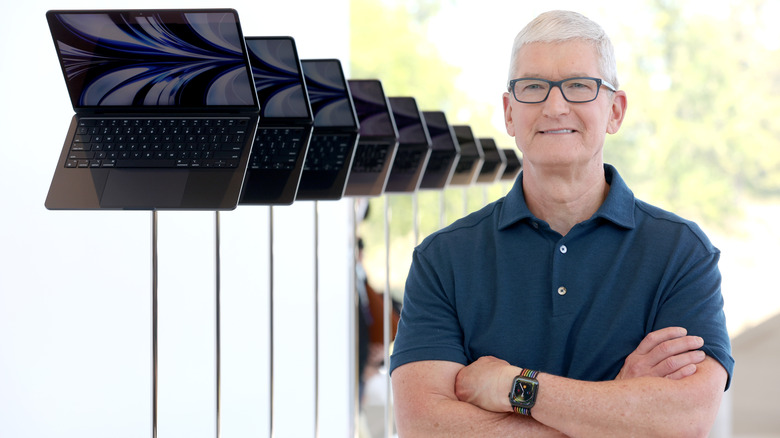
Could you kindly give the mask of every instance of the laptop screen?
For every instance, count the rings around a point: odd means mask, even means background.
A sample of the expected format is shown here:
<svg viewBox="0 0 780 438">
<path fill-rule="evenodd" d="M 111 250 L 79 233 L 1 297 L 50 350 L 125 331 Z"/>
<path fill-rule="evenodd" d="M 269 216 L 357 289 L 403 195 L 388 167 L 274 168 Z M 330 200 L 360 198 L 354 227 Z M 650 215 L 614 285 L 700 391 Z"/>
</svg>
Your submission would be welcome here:
<svg viewBox="0 0 780 438">
<path fill-rule="evenodd" d="M 352 102 L 345 80 L 340 61 L 335 59 L 303 60 L 302 64 L 309 96 L 314 114 L 314 126 L 326 128 L 333 127 L 340 127 L 357 128 L 357 121 Z"/>
<path fill-rule="evenodd" d="M 425 121 L 432 141 L 433 150 L 452 151 L 457 150 L 453 133 L 447 121 L 444 113 L 439 111 L 432 111 L 430 112 L 424 112 Z"/>
<path fill-rule="evenodd" d="M 300 64 L 293 39 L 288 37 L 247 37 L 246 41 L 254 82 L 261 108 L 261 118 L 311 118 L 309 103 L 306 97 Z"/>
<path fill-rule="evenodd" d="M 390 114 L 386 98 L 380 80 L 349 80 L 349 85 L 355 106 L 359 121 L 361 138 L 374 136 L 383 137 L 397 137 L 397 131 Z"/>
<path fill-rule="evenodd" d="M 390 97 L 389 99 L 394 118 L 398 131 L 400 144 L 430 144 L 430 140 L 422 121 L 420 112 L 414 98 L 410 97 Z"/>
<path fill-rule="evenodd" d="M 74 108 L 109 107 L 120 109 L 167 107 L 175 106 L 180 110 L 212 109 L 222 107 L 257 107 L 257 100 L 251 79 L 247 55 L 236 12 L 230 9 L 214 10 L 92 11 L 48 11 L 47 18 Z"/>
</svg>

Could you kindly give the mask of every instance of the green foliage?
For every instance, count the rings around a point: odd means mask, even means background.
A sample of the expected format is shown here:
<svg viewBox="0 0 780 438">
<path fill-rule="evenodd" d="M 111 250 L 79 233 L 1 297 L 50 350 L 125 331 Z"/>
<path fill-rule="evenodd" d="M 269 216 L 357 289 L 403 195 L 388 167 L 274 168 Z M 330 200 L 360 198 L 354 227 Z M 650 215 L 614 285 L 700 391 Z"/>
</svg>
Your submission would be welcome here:
<svg viewBox="0 0 780 438">
<path fill-rule="evenodd" d="M 629 107 L 625 123 L 618 135 L 609 141 L 605 153 L 606 160 L 617 165 L 635 191 L 649 197 L 649 201 L 715 227 L 727 228 L 744 198 L 780 196 L 780 125 L 776 122 L 780 101 L 778 52 L 761 45 L 744 21 L 752 9 L 742 2 L 725 20 L 711 16 L 686 14 L 676 2 L 654 1 L 655 34 L 649 39 L 644 35 L 633 35 L 630 26 L 626 26 L 624 35 L 635 49 L 630 62 L 619 66 L 629 98 Z M 761 1 L 753 1 L 753 13 L 759 13 Z"/>
</svg>

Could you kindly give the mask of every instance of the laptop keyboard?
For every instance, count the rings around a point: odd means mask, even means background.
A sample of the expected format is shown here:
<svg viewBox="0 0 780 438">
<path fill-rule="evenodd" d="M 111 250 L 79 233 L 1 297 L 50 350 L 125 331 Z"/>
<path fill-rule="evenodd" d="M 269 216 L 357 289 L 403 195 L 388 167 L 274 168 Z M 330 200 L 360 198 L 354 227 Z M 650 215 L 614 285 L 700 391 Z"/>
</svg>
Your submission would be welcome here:
<svg viewBox="0 0 780 438">
<path fill-rule="evenodd" d="M 307 171 L 337 171 L 342 168 L 349 154 L 350 148 L 355 145 L 350 143 L 351 135 L 316 135 L 312 139 L 308 150 L 304 169 Z"/>
<path fill-rule="evenodd" d="M 300 152 L 305 134 L 304 129 L 298 128 L 280 129 L 259 127 L 255 137 L 252 154 L 251 154 L 249 167 L 256 170 L 259 169 L 266 170 L 270 169 L 281 170 L 293 170 Z"/>
<path fill-rule="evenodd" d="M 402 174 L 412 174 L 417 170 L 421 160 L 423 151 L 418 150 L 413 150 L 409 151 L 398 151 L 393 162 L 392 172 Z"/>
<path fill-rule="evenodd" d="M 382 171 L 388 151 L 387 145 L 383 144 L 360 144 L 357 149 L 353 164 L 352 171 L 359 172 L 374 173 Z"/>
<path fill-rule="evenodd" d="M 138 118 L 81 118 L 65 164 L 69 168 L 192 168 L 237 167 L 249 127 L 249 118 L 156 118 L 152 119 Z"/>
</svg>

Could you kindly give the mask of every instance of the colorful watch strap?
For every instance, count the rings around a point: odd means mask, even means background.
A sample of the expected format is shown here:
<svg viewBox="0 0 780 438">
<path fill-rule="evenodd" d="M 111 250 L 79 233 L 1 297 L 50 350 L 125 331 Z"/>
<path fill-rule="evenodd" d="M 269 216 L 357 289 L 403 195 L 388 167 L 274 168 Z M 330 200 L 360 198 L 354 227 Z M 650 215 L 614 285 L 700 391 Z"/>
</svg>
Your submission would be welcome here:
<svg viewBox="0 0 780 438">
<path fill-rule="evenodd" d="M 521 372 L 518 376 L 526 377 L 535 379 L 538 373 L 538 371 L 523 368 Z M 530 416 L 530 408 L 521 407 L 517 406 L 513 406 L 513 411 L 516 413 L 521 414 L 526 416 Z"/>
</svg>

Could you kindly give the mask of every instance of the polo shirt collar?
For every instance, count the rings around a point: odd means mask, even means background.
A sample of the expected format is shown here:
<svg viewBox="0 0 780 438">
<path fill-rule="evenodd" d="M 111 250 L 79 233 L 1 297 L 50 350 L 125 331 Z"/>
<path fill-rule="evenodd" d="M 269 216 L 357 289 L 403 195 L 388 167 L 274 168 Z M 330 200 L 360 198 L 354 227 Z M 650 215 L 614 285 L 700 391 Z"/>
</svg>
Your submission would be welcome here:
<svg viewBox="0 0 780 438">
<path fill-rule="evenodd" d="M 602 218 L 624 228 L 631 229 L 635 227 L 634 217 L 633 213 L 635 200 L 633 192 L 627 186 L 617 171 L 612 165 L 604 164 L 605 178 L 610 187 L 609 193 L 604 202 L 592 218 Z M 505 198 L 498 225 L 500 230 L 504 229 L 524 219 L 535 219 L 526 203 L 522 187 L 523 172 L 521 172 Z"/>
</svg>

